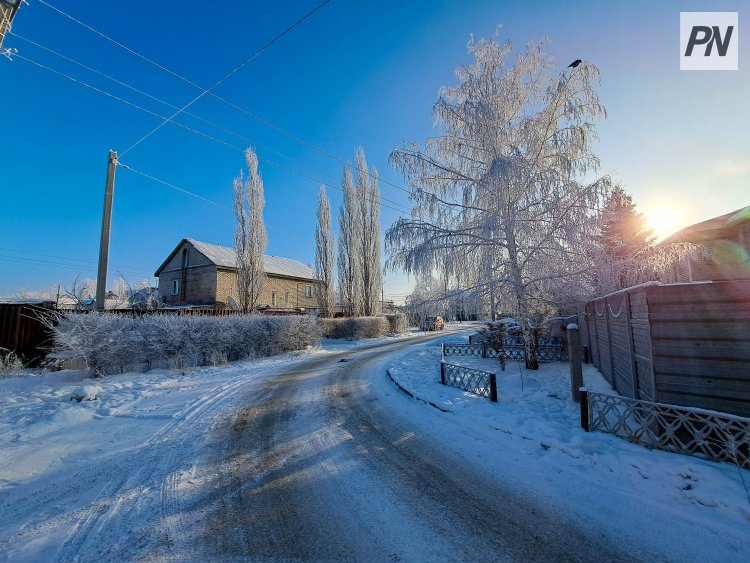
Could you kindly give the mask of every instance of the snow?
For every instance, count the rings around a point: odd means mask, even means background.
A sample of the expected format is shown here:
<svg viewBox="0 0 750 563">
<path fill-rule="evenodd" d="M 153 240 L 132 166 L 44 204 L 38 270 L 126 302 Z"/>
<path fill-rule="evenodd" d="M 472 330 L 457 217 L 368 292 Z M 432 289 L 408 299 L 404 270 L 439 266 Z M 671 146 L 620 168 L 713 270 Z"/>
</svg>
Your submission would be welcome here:
<svg viewBox="0 0 750 563">
<path fill-rule="evenodd" d="M 445 413 L 401 394 L 405 417 L 433 433 L 439 432 L 447 448 L 474 462 L 496 478 L 566 512 L 573 514 L 612 539 L 627 538 L 643 546 L 644 556 L 660 559 L 718 561 L 742 559 L 750 552 L 750 505 L 737 466 L 644 448 L 608 434 L 583 431 L 580 427 L 580 406 L 572 400 L 568 363 L 542 364 L 538 371 L 526 370 L 521 363 L 508 362 L 503 373 L 497 360 L 447 356 L 444 361 L 497 374 L 498 403 L 440 383 L 441 343 L 435 341 L 414 347 L 384 365 L 399 384 L 421 399 L 451 412 Z M 594 366 L 583 365 L 584 388 L 592 392 L 615 393 Z M 377 384 L 382 394 L 395 389 L 387 377 L 380 377 Z M 466 341 L 465 337 L 455 336 L 443 341 Z M 744 471 L 744 480 L 750 484 L 750 472 Z"/>
<path fill-rule="evenodd" d="M 449 333 L 466 325 L 448 325 L 445 338 L 417 344 L 395 354 L 385 354 L 369 375 L 374 392 L 387 399 L 395 414 L 439 437 L 447 449 L 503 483 L 587 523 L 612 541 L 642 546 L 639 558 L 716 561 L 741 560 L 750 552 L 750 506 L 735 466 L 646 449 L 606 434 L 585 432 L 579 428 L 579 405 L 571 401 L 568 364 L 543 364 L 539 371 L 528 371 L 516 363 L 509 363 L 503 373 L 497 361 L 449 356 L 445 360 L 497 373 L 499 404 L 440 384 L 440 340 L 466 341 L 466 336 Z M 392 340 L 415 338 L 421 330 L 404 335 L 358 342 L 324 341 L 321 349 L 215 367 L 122 374 L 89 380 L 83 371 L 35 372 L 0 379 L 0 559 L 35 560 L 75 557 L 74 544 L 65 553 L 52 548 L 66 540 L 78 516 L 97 510 L 98 490 L 148 466 L 154 473 L 132 488 L 133 498 L 117 498 L 124 505 L 137 502 L 137 495 L 159 495 L 152 483 L 169 479 L 174 471 L 189 471 L 191 461 L 216 422 L 258 390 L 265 380 L 311 357 L 374 346 Z M 612 392 L 598 371 L 585 364 L 583 376 L 585 389 Z M 443 413 L 398 391 L 385 373 L 386 368 L 406 390 L 451 412 Z M 131 531 L 123 527 L 107 530 L 126 538 Z"/>
</svg>

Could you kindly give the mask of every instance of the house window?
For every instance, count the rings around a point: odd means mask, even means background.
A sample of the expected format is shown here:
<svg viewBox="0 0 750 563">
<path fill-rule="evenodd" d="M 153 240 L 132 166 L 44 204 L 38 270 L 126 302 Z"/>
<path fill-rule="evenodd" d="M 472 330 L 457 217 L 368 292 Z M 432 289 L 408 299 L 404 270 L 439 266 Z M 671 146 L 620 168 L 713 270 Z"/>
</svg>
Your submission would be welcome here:
<svg viewBox="0 0 750 563">
<path fill-rule="evenodd" d="M 305 297 L 308 298 L 312 298 L 313 296 L 313 288 L 311 285 L 307 285 L 305 288 Z"/>
<path fill-rule="evenodd" d="M 276 292 L 272 292 L 271 299 L 271 303 L 273 307 L 277 306 L 277 294 Z"/>
<path fill-rule="evenodd" d="M 285 304 L 288 305 L 289 305 L 289 294 L 288 290 L 285 294 Z"/>
<path fill-rule="evenodd" d="M 172 283 L 172 289 L 171 294 L 174 295 L 178 295 L 179 293 L 179 280 L 173 280 Z"/>
</svg>

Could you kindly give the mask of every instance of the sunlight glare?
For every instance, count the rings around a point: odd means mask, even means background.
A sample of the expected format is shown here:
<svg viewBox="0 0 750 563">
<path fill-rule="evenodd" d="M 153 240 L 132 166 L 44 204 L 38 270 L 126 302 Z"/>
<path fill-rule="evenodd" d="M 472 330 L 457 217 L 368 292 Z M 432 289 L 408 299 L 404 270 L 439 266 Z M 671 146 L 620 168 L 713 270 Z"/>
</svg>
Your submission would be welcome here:
<svg viewBox="0 0 750 563">
<path fill-rule="evenodd" d="M 654 234 L 659 241 L 672 234 L 675 230 L 678 219 L 678 214 L 674 209 L 668 208 L 655 208 L 651 210 L 646 219 L 646 226 L 653 230 Z"/>
</svg>

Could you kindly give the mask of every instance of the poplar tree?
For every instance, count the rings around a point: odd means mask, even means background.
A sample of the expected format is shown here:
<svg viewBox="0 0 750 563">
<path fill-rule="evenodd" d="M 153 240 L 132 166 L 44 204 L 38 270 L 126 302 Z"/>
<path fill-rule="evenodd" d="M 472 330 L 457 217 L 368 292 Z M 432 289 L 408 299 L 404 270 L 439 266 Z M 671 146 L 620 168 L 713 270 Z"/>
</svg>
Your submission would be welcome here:
<svg viewBox="0 0 750 563">
<path fill-rule="evenodd" d="M 243 313 L 253 312 L 258 302 L 265 278 L 264 265 L 264 256 L 267 243 L 267 236 L 263 218 L 264 200 L 264 187 L 262 178 L 258 170 L 258 156 L 252 147 L 245 150 L 245 158 L 248 170 L 246 177 L 242 170 L 233 182 L 234 196 L 235 233 L 234 237 L 237 265 L 238 306 Z"/>
<path fill-rule="evenodd" d="M 342 184 L 343 194 L 343 201 L 339 211 L 338 266 L 339 289 L 342 305 L 352 316 L 361 316 L 361 304 L 362 282 L 361 267 L 362 245 L 362 229 L 356 191 L 351 172 L 350 167 L 346 166 L 343 172 Z"/>
<path fill-rule="evenodd" d="M 318 294 L 318 299 L 323 317 L 332 317 L 334 310 L 334 281 L 335 249 L 335 239 L 331 231 L 331 214 L 330 205 L 326 195 L 324 186 L 320 186 L 319 203 L 317 214 L 318 223 L 315 234 L 316 249 L 315 264 L 316 275 L 320 282 Z"/>
</svg>

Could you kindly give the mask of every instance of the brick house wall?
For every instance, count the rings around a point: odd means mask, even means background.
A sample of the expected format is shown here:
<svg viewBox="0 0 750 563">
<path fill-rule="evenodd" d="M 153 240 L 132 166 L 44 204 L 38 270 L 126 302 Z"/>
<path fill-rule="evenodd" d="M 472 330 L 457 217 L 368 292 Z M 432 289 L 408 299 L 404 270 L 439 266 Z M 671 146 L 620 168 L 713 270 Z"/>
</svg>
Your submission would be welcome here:
<svg viewBox="0 0 750 563">
<path fill-rule="evenodd" d="M 315 282 L 308 280 L 299 280 L 271 275 L 267 275 L 258 302 L 259 306 L 278 308 L 294 308 L 317 309 L 319 305 L 317 299 L 317 290 Z M 237 301 L 237 276 L 235 271 L 219 268 L 216 274 L 216 301 L 226 304 L 230 295 Z M 312 296 L 308 297 L 309 292 Z"/>
<path fill-rule="evenodd" d="M 230 295 L 238 303 L 237 276 L 235 269 L 229 267 L 226 255 L 219 261 L 215 262 L 196 248 L 189 239 L 185 239 L 157 272 L 158 280 L 158 289 L 166 305 L 202 305 L 222 308 L 229 307 Z M 258 303 L 262 308 L 317 310 L 319 306 L 317 299 L 317 286 L 320 282 L 310 279 L 271 273 L 267 274 Z M 215 246 L 211 248 L 225 251 L 229 249 Z M 195 243 L 204 247 L 211 246 L 204 243 Z"/>
<path fill-rule="evenodd" d="M 183 305 L 187 304 L 212 305 L 216 302 L 216 266 L 209 260 L 187 243 L 176 253 L 159 274 L 158 290 L 167 305 Z"/>
</svg>

